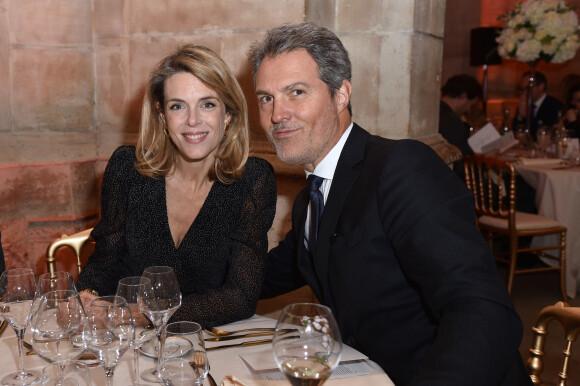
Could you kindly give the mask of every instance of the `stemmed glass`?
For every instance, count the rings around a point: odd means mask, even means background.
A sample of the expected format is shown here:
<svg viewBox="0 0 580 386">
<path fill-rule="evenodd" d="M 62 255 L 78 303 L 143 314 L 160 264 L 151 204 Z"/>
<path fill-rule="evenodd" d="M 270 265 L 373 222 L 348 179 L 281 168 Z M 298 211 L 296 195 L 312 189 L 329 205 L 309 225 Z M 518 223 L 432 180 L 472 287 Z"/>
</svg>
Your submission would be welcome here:
<svg viewBox="0 0 580 386">
<path fill-rule="evenodd" d="M 163 328 L 173 314 L 181 305 L 181 301 L 182 297 L 176 275 L 171 267 L 163 266 L 153 266 L 145 269 L 141 276 L 149 281 L 144 280 L 144 285 L 140 289 L 138 297 L 139 308 L 144 315 L 152 322 L 155 327 L 158 343 L 158 353 L 162 352 L 163 341 L 161 336 Z M 162 360 L 158 354 L 158 363 L 156 368 L 144 370 L 140 377 L 147 382 L 161 382 L 159 375 L 159 368 Z"/>
<path fill-rule="evenodd" d="M 112 386 L 114 371 L 122 355 L 132 346 L 134 338 L 135 332 L 134 320 L 128 304 L 124 298 L 116 296 L 105 296 L 93 300 L 88 307 L 85 325 L 83 335 L 86 346 L 97 358 L 105 370 L 107 386 Z"/>
<path fill-rule="evenodd" d="M 60 290 L 68 290 L 73 291 L 78 294 L 72 275 L 69 272 L 61 271 L 45 273 L 40 275 L 37 280 L 34 300 L 32 310 L 32 315 L 30 324 L 32 327 L 35 323 L 34 318 L 37 313 L 43 295 L 51 291 Z"/>
<path fill-rule="evenodd" d="M 323 305 L 308 303 L 299 303 L 286 306 L 279 317 L 273 337 L 273 354 L 279 368 L 293 386 L 308 385 L 320 385 L 328 379 L 334 369 L 338 366 L 341 355 L 342 347 L 339 329 L 330 309 Z"/>
<path fill-rule="evenodd" d="M 197 386 L 202 385 L 205 378 L 209 370 L 209 365 L 205 349 L 204 340 L 202 332 L 202 328 L 198 323 L 185 321 L 181 321 L 167 324 L 164 330 L 164 344 L 161 356 L 160 376 L 165 385 L 177 386 L 179 385 L 188 386 L 193 385 Z"/>
<path fill-rule="evenodd" d="M 85 316 L 84 311 L 76 290 L 57 290 L 48 292 L 41 296 L 40 304 L 31 324 L 32 336 L 32 344 L 36 353 L 47 362 L 59 362 L 61 370 L 58 384 L 64 386 L 76 386 L 76 382 L 64 378 L 64 370 L 70 361 L 78 357 L 84 349 L 82 342 L 75 340 L 75 336 L 83 325 Z"/>
<path fill-rule="evenodd" d="M 28 268 L 18 268 L 5 271 L 0 277 L 0 314 L 14 329 L 18 343 L 18 371 L 4 376 L 0 382 L 4 385 L 28 385 L 37 382 L 40 378 L 40 373 L 33 371 L 25 371 L 24 366 L 23 337 L 31 315 L 36 285 L 36 279 L 33 271 Z"/>
<path fill-rule="evenodd" d="M 150 286 L 150 281 L 148 278 L 137 276 L 122 278 L 118 283 L 116 295 L 125 298 L 128 303 L 133 315 L 135 319 L 136 330 L 135 339 L 133 344 L 134 356 L 134 371 L 133 386 L 139 386 L 139 348 L 146 342 L 153 338 L 155 334 L 154 330 L 145 328 L 143 322 L 148 323 L 148 321 L 144 320 L 139 321 L 139 315 L 142 315 L 138 303 L 139 288 L 145 286 L 145 285 Z M 145 319 L 144 315 L 142 319 Z"/>
</svg>

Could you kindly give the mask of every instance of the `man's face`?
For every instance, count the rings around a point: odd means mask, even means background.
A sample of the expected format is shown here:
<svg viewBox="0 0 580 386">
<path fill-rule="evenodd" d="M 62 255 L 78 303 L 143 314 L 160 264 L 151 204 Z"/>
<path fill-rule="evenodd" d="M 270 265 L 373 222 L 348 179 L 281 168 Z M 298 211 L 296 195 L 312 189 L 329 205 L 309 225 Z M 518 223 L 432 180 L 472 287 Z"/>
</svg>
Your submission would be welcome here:
<svg viewBox="0 0 580 386">
<path fill-rule="evenodd" d="M 545 84 L 537 85 L 537 81 L 536 79 L 533 87 L 532 90 L 532 102 L 536 102 L 545 92 Z M 527 96 L 527 90 L 529 86 L 529 78 L 525 76 L 521 79 L 521 80 L 519 89 L 517 90 L 525 96 Z"/>
<path fill-rule="evenodd" d="M 343 107 L 343 96 L 339 91 L 332 99 L 328 87 L 318 76 L 318 65 L 305 50 L 300 49 L 264 59 L 256 73 L 256 93 L 259 109 L 261 126 L 274 146 L 280 159 L 290 164 L 301 165 L 307 170 L 313 171 L 315 167 L 328 153 L 340 138 L 343 132 L 339 119 L 339 112 Z"/>
</svg>

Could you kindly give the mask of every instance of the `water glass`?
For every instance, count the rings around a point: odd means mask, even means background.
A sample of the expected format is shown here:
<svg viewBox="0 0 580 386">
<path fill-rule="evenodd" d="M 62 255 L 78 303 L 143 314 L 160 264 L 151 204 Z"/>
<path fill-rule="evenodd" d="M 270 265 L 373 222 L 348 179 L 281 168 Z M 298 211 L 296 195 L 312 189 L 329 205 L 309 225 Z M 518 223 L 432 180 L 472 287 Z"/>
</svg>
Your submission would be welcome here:
<svg viewBox="0 0 580 386">
<path fill-rule="evenodd" d="M 17 337 L 18 349 L 18 370 L 3 377 L 1 380 L 2 385 L 28 385 L 38 382 L 41 376 L 40 372 L 34 371 L 29 371 L 24 369 L 23 337 L 31 316 L 36 287 L 36 278 L 33 271 L 28 268 L 17 268 L 4 271 L 0 277 L 0 314 L 13 328 Z"/>
<path fill-rule="evenodd" d="M 202 328 L 198 323 L 183 321 L 168 324 L 164 329 L 163 335 L 164 343 L 161 359 L 160 372 L 160 377 L 165 385 L 179 386 L 202 385 L 205 378 L 209 370 L 209 365 L 205 349 Z"/>
<path fill-rule="evenodd" d="M 60 361 L 58 362 L 54 362 L 43 368 L 41 386 L 91 386 L 90 372 L 86 364 L 78 361 Z"/>
</svg>

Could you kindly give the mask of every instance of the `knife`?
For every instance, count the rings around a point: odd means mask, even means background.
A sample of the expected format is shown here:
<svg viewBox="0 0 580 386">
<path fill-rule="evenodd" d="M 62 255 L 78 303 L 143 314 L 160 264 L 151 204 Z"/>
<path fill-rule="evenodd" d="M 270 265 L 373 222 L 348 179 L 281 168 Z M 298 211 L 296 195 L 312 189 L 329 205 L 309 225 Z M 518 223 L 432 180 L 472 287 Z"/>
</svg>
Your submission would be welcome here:
<svg viewBox="0 0 580 386">
<path fill-rule="evenodd" d="M 235 344 L 225 345 L 220 345 L 212 347 L 206 348 L 206 351 L 208 351 L 226 348 L 237 347 L 242 347 L 259 345 L 264 344 L 272 343 L 272 339 L 266 339 L 264 340 L 258 340 L 243 342 Z"/>
<path fill-rule="evenodd" d="M 211 342 L 226 341 L 236 339 L 253 337 L 268 336 L 272 335 L 274 334 L 273 330 L 272 332 L 268 332 L 252 333 L 237 335 L 233 335 L 217 337 L 206 338 L 205 341 L 207 342 Z"/>
<path fill-rule="evenodd" d="M 0 338 L 6 329 L 8 325 L 9 324 L 5 321 L 7 320 L 3 320 L 0 324 Z"/>
</svg>

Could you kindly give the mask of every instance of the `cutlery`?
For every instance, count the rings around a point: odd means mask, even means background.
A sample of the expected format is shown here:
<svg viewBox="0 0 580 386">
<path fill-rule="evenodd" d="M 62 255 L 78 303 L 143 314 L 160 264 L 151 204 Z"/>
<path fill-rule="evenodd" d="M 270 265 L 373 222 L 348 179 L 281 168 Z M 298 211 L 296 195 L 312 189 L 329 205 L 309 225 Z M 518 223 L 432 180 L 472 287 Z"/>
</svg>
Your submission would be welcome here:
<svg viewBox="0 0 580 386">
<path fill-rule="evenodd" d="M 231 331 L 220 330 L 220 329 L 213 327 L 215 328 L 204 329 L 205 332 L 211 335 L 216 336 L 225 336 L 232 335 L 243 332 L 261 331 L 266 332 L 264 331 L 269 331 L 273 333 L 275 329 L 273 328 L 253 328 L 243 329 Z"/>
<path fill-rule="evenodd" d="M 0 324 L 0 336 L 2 336 L 2 335 L 6 329 L 8 325 L 8 324 L 4 319 Z"/>
<path fill-rule="evenodd" d="M 235 347 L 242 347 L 259 345 L 264 344 L 272 343 L 272 339 L 266 339 L 264 340 L 258 340 L 243 342 L 235 344 L 224 345 L 220 345 L 212 347 L 206 348 L 206 351 L 210 351 L 219 349 Z"/>
<path fill-rule="evenodd" d="M 208 338 L 205 339 L 206 342 L 211 342 L 226 341 L 236 339 L 265 336 L 273 335 L 274 332 L 265 331 L 267 332 L 252 333 L 237 335 L 229 335 L 216 337 Z"/>
</svg>

